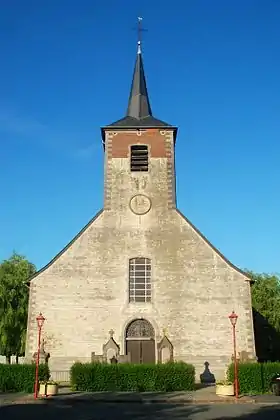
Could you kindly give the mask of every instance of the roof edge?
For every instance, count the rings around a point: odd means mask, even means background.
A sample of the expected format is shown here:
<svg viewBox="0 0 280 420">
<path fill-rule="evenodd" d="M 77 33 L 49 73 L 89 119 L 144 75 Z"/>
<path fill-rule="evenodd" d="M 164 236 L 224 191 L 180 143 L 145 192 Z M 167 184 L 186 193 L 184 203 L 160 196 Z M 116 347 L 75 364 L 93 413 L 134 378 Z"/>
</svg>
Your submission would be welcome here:
<svg viewBox="0 0 280 420">
<path fill-rule="evenodd" d="M 84 226 L 72 240 L 57 254 L 44 266 L 30 277 L 27 281 L 27 283 L 29 283 L 40 274 L 42 273 L 48 268 L 63 254 L 67 251 L 70 247 L 87 229 L 103 212 L 103 208 L 98 212 L 97 212 L 93 218 Z"/>
<path fill-rule="evenodd" d="M 169 125 L 165 124 L 167 125 L 158 126 L 154 125 L 146 126 L 139 126 L 134 125 L 128 126 L 119 126 L 111 125 L 103 126 L 102 125 L 101 130 L 109 129 L 119 130 L 136 129 L 138 130 L 153 129 L 160 129 L 158 130 L 165 129 L 169 129 L 178 130 L 178 128 L 177 126 Z"/>
<path fill-rule="evenodd" d="M 49 263 L 48 263 L 29 278 L 26 283 L 28 283 L 38 276 L 38 275 L 42 273 L 48 268 L 63 254 L 67 251 L 70 247 L 87 229 L 103 212 L 103 208 L 98 212 L 96 213 L 94 217 L 90 219 L 90 220 L 77 234 L 62 250 L 51 259 Z M 175 210 L 194 230 L 210 247 L 214 251 L 232 268 L 241 274 L 246 277 L 246 281 L 248 281 L 252 284 L 254 282 L 246 272 L 236 266 L 221 253 L 205 236 L 201 233 L 199 229 L 195 227 L 193 223 L 177 208 Z"/>
<path fill-rule="evenodd" d="M 169 125 L 159 127 L 157 126 L 147 126 L 143 127 L 139 126 L 131 126 L 121 127 L 113 126 L 107 125 L 109 126 L 103 126 L 101 127 L 101 131 L 103 143 L 104 143 L 105 139 L 105 131 L 108 130 L 112 130 L 116 131 L 121 130 L 119 131 L 124 131 L 132 129 L 137 130 L 155 129 L 164 130 L 170 130 L 174 131 L 174 142 L 176 142 L 178 127 Z"/>
<path fill-rule="evenodd" d="M 213 251 L 214 251 L 232 268 L 238 272 L 246 277 L 246 281 L 251 282 L 249 283 L 254 283 L 248 274 L 244 271 L 236 266 L 221 253 L 205 236 L 201 233 L 199 229 L 197 229 L 189 219 L 177 208 L 176 209 L 177 213 L 185 219 L 199 236 L 211 247 Z"/>
</svg>

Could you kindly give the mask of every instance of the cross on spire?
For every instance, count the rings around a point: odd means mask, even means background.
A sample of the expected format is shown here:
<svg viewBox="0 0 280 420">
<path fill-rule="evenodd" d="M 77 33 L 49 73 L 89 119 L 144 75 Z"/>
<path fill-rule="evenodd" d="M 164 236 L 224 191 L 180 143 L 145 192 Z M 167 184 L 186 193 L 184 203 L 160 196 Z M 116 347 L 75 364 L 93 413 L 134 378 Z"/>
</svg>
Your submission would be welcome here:
<svg viewBox="0 0 280 420">
<path fill-rule="evenodd" d="M 143 30 L 144 30 L 142 26 L 142 22 L 143 18 L 142 17 L 138 17 L 138 54 L 141 54 L 141 48 L 142 38 L 142 34 Z"/>
<path fill-rule="evenodd" d="M 138 45 L 136 59 L 132 81 L 128 104 L 127 112 L 125 117 L 118 120 L 105 127 L 113 127 L 132 128 L 147 127 L 151 128 L 160 127 L 172 127 L 164 121 L 155 118 L 152 113 L 149 99 L 144 70 L 142 52 L 142 32 L 147 30 L 142 27 L 143 18 L 139 16 L 138 18 L 137 33 Z M 104 139 L 104 132 L 102 128 L 102 134 Z"/>
</svg>

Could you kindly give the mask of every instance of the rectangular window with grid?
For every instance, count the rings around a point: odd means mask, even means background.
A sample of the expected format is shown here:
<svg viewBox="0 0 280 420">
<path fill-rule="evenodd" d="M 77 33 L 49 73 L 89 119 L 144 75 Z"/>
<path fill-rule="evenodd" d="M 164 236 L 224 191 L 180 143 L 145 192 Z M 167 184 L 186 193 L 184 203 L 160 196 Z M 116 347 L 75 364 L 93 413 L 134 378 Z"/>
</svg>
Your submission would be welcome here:
<svg viewBox="0 0 280 420">
<path fill-rule="evenodd" d="M 151 260 L 147 258 L 134 258 L 129 260 L 129 302 L 151 302 Z"/>
<path fill-rule="evenodd" d="M 148 146 L 146 145 L 133 145 L 132 144 L 130 152 L 131 150 L 130 159 L 131 157 L 130 163 L 130 167 L 132 172 L 147 172 L 148 170 L 148 162 L 149 158 L 148 151 Z"/>
</svg>

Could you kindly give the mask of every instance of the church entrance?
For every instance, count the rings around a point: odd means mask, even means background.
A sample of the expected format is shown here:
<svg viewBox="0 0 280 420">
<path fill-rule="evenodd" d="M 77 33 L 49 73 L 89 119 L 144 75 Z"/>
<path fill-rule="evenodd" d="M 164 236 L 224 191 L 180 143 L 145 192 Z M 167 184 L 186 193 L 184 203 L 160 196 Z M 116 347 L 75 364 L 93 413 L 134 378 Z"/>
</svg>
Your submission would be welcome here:
<svg viewBox="0 0 280 420">
<path fill-rule="evenodd" d="M 152 326 L 147 320 L 142 319 L 138 319 L 131 322 L 128 326 L 126 332 L 126 354 L 130 353 L 131 363 L 140 364 L 151 363 L 155 363 L 155 335 L 154 330 Z"/>
</svg>

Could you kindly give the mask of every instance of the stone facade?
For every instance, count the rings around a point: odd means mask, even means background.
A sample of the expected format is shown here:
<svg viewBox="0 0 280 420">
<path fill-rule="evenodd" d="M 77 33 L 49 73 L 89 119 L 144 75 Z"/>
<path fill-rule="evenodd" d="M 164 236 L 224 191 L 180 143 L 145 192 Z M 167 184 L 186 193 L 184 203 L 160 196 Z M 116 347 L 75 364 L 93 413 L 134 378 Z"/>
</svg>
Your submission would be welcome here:
<svg viewBox="0 0 280 420">
<path fill-rule="evenodd" d="M 156 349 L 164 350 L 161 355 L 156 350 L 156 361 L 164 361 L 172 352 L 172 359 L 194 363 L 198 377 L 203 373 L 205 362 L 217 379 L 223 377 L 226 368 L 232 357 L 232 332 L 228 317 L 233 308 L 239 316 L 237 326 L 237 346 L 239 352 L 246 351 L 251 358 L 255 358 L 255 349 L 249 279 L 221 255 L 179 211 L 176 207 L 174 160 L 174 130 L 147 129 L 105 130 L 105 158 L 104 207 L 67 247 L 31 280 L 26 355 L 28 359 L 36 350 L 37 331 L 35 318 L 40 311 L 46 318 L 43 330 L 46 351 L 50 354 L 49 364 L 52 370 L 67 370 L 74 361 L 91 361 L 92 354 L 102 355 L 104 347 L 110 338 L 109 330 L 113 330 L 116 349 L 112 354 L 126 355 L 126 328 L 133 319 L 146 318 L 154 328 Z M 145 257 L 151 259 L 152 269 L 151 282 L 152 298 L 150 303 L 130 303 L 128 297 L 128 268 L 129 260 L 136 257 Z M 143 144 L 149 146 L 149 172 L 130 172 L 130 145 Z M 144 201 L 140 202 L 131 199 L 137 195 L 145 196 Z M 161 348 L 163 341 L 168 344 Z"/>
</svg>

